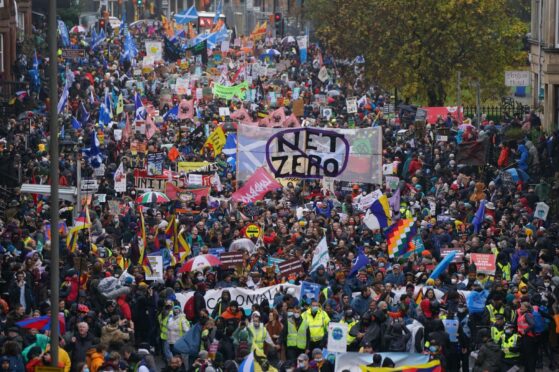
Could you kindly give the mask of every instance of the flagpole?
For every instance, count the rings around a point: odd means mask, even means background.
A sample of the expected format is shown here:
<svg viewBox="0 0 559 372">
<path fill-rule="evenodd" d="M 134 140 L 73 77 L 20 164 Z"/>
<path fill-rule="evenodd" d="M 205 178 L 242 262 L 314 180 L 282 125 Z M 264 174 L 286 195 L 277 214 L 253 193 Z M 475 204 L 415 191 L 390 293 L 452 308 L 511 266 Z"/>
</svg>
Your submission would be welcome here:
<svg viewBox="0 0 559 372">
<path fill-rule="evenodd" d="M 59 173 L 58 112 L 57 108 L 58 104 L 57 28 L 57 21 L 56 17 L 57 5 L 57 0 L 49 0 L 48 25 L 49 63 L 49 73 L 50 77 L 49 82 L 50 108 L 49 112 L 50 152 L 51 212 L 51 222 L 50 287 L 50 307 L 51 311 L 50 318 L 50 342 L 52 362 L 54 366 L 58 366 L 59 353 L 59 290 L 60 286 L 59 251 L 60 250 L 58 225 L 59 223 Z"/>
</svg>

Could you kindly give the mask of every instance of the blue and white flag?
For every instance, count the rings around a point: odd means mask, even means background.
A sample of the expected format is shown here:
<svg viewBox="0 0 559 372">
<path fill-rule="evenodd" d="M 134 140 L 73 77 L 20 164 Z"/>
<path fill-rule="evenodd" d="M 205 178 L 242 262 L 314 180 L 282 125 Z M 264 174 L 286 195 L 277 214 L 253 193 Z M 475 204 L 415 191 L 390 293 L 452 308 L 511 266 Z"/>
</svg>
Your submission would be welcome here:
<svg viewBox="0 0 559 372">
<path fill-rule="evenodd" d="M 213 23 L 214 25 L 217 24 L 218 21 L 220 16 L 221 16 L 223 8 L 223 0 L 220 0 L 218 3 L 215 13 L 214 20 L 213 18 Z"/>
<path fill-rule="evenodd" d="M 174 15 L 175 20 L 177 24 L 186 24 L 190 22 L 193 22 L 198 20 L 198 13 L 195 6 L 191 6 L 190 8 L 179 13 Z"/>
<path fill-rule="evenodd" d="M 103 158 L 99 147 L 100 143 L 96 131 L 92 131 L 92 139 L 91 144 L 89 148 L 83 150 L 86 159 L 92 168 L 99 168 L 103 162 Z"/>
<path fill-rule="evenodd" d="M 178 120 L 179 109 L 178 105 L 175 105 L 175 106 L 168 110 L 163 116 L 163 118 L 165 121 L 170 120 Z"/>
<path fill-rule="evenodd" d="M 484 220 L 486 200 L 482 200 L 480 203 L 479 207 L 472 221 L 472 225 L 474 226 L 474 233 L 478 233 L 481 226 Z"/>
<path fill-rule="evenodd" d="M 110 113 L 105 103 L 100 104 L 99 115 L 98 122 L 99 120 L 99 125 L 103 127 L 108 125 L 111 121 Z"/>
<path fill-rule="evenodd" d="M 65 136 L 65 128 L 63 123 L 61 126 L 59 137 L 60 138 L 64 138 Z"/>
<path fill-rule="evenodd" d="M 145 108 L 141 99 L 140 95 L 136 92 L 135 97 L 135 120 L 145 120 L 147 116 L 147 112 Z"/>
<path fill-rule="evenodd" d="M 254 352 L 251 352 L 251 353 L 247 355 L 245 359 L 243 360 L 239 366 L 239 372 L 254 372 L 254 367 L 255 363 Z"/>
<path fill-rule="evenodd" d="M 92 43 L 91 48 L 94 50 L 102 44 L 106 39 L 106 35 L 104 29 L 101 29 L 100 33 L 97 35 L 95 35 L 96 37 L 97 38 L 93 39 L 93 34 L 92 37 Z"/>
<path fill-rule="evenodd" d="M 81 101 L 78 111 L 79 122 L 81 123 L 81 126 L 83 126 L 87 124 L 90 118 L 90 114 L 89 113 L 86 109 L 84 104 Z"/>
<path fill-rule="evenodd" d="M 309 304 L 310 304 L 312 300 L 319 300 L 321 286 L 320 284 L 304 281 L 303 281 L 301 285 L 300 301 L 304 301 L 304 303 Z"/>
<path fill-rule="evenodd" d="M 72 127 L 76 130 L 81 128 L 81 125 L 79 121 L 73 116 L 72 115 L 71 121 Z"/>
<path fill-rule="evenodd" d="M 64 47 L 68 47 L 70 45 L 70 41 L 69 34 L 67 27 L 63 21 L 62 20 L 58 20 L 58 31 L 61 37 L 62 44 Z"/>
<path fill-rule="evenodd" d="M 228 32 L 227 28 L 224 24 L 219 30 L 209 35 L 207 39 L 208 47 L 211 49 L 215 48 L 221 41 L 226 40 L 229 35 Z"/>
<path fill-rule="evenodd" d="M 357 256 L 353 261 L 351 269 L 349 273 L 349 277 L 357 273 L 361 268 L 366 267 L 369 263 L 369 258 L 366 256 L 361 248 L 359 248 L 359 251 Z"/>
<path fill-rule="evenodd" d="M 36 50 L 35 49 L 33 62 L 32 64 L 32 68 L 29 72 L 31 79 L 31 80 L 33 87 L 38 88 L 40 87 L 40 79 L 38 66 L 39 66 Z"/>
<path fill-rule="evenodd" d="M 110 117 L 112 120 L 113 115 L 112 114 L 113 109 L 112 108 L 112 102 L 108 93 L 106 90 L 105 95 L 104 103 L 109 115 L 109 119 Z"/>
<path fill-rule="evenodd" d="M 226 142 L 223 148 L 222 152 L 229 157 L 235 157 L 236 159 L 237 149 L 237 137 L 236 133 L 229 133 L 227 136 Z"/>
<path fill-rule="evenodd" d="M 57 108 L 57 113 L 59 114 L 65 109 L 67 102 L 69 93 L 67 84 L 64 88 L 64 89 L 58 103 Z"/>
<path fill-rule="evenodd" d="M 315 249 L 313 253 L 313 257 L 311 266 L 309 272 L 310 273 L 314 272 L 318 267 L 323 266 L 325 269 L 330 259 L 326 237 L 323 237 Z"/>
</svg>

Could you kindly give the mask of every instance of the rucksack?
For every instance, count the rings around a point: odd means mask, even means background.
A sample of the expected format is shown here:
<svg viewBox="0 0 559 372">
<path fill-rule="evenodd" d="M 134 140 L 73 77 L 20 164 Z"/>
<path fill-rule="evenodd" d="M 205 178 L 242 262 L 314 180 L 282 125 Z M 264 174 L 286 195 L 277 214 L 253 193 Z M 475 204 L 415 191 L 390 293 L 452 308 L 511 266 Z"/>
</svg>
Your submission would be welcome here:
<svg viewBox="0 0 559 372">
<path fill-rule="evenodd" d="M 534 321 L 534 332 L 538 334 L 540 334 L 546 331 L 548 326 L 548 325 L 538 309 L 535 308 L 533 312 L 532 313 Z"/>
</svg>

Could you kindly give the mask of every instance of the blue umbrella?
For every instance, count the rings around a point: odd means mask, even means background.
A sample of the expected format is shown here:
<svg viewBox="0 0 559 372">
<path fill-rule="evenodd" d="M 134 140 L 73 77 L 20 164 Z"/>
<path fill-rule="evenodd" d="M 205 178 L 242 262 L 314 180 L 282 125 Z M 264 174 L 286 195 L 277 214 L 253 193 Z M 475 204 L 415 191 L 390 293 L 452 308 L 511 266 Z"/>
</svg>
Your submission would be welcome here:
<svg viewBox="0 0 559 372">
<path fill-rule="evenodd" d="M 429 278 L 430 279 L 437 279 L 440 275 L 449 265 L 453 260 L 455 258 L 456 252 L 457 251 L 453 251 L 443 259 L 435 268 L 431 274 Z"/>
</svg>

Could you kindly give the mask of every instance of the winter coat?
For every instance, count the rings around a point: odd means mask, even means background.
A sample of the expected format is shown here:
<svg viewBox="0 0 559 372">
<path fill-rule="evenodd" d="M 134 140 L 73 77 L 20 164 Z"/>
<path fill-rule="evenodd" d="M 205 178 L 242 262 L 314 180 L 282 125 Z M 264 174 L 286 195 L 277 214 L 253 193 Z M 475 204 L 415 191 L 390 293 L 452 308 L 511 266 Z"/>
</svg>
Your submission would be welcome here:
<svg viewBox="0 0 559 372">
<path fill-rule="evenodd" d="M 100 340 L 102 344 L 108 345 L 113 342 L 127 342 L 130 338 L 130 334 L 123 332 L 119 329 L 117 325 L 107 324 L 102 330 L 101 336 L 101 340 Z"/>
<path fill-rule="evenodd" d="M 503 352 L 500 347 L 491 340 L 481 345 L 473 370 L 473 372 L 496 372 L 500 371 L 502 356 Z"/>
<path fill-rule="evenodd" d="M 529 160 L 529 154 L 528 150 L 525 145 L 522 144 L 518 146 L 518 151 L 520 156 L 518 160 L 518 164 L 519 168 L 525 171 L 527 171 L 529 166 L 528 162 Z"/>
<path fill-rule="evenodd" d="M 367 311 L 368 311 L 370 304 L 372 300 L 372 295 L 365 299 L 361 294 L 357 296 L 351 301 L 351 308 L 357 313 L 361 316 Z"/>
<path fill-rule="evenodd" d="M 90 350 L 87 354 L 87 360 L 86 358 L 87 365 L 90 371 L 91 372 L 97 372 L 101 367 L 104 363 L 104 358 L 103 354 L 99 353 L 98 352 L 94 350 Z"/>
<path fill-rule="evenodd" d="M 96 344 L 96 341 L 92 334 L 88 333 L 85 337 L 82 337 L 78 334 L 76 334 L 76 341 L 69 344 L 69 352 L 70 350 L 72 355 L 71 360 L 73 365 L 77 365 L 79 362 L 83 362 L 85 360 L 87 352 L 92 346 Z"/>
</svg>

